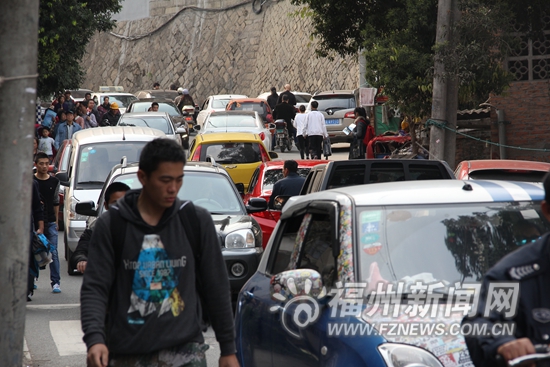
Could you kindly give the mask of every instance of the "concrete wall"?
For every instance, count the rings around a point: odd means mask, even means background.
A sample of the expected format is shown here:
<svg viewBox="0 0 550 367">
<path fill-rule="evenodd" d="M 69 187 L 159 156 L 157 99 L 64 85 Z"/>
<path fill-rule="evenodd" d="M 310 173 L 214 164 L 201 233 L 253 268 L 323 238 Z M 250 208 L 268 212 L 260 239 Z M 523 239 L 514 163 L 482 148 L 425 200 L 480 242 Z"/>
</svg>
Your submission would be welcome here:
<svg viewBox="0 0 550 367">
<path fill-rule="evenodd" d="M 162 88 L 168 89 L 172 83 L 189 89 L 198 104 L 209 95 L 231 93 L 245 94 L 254 97 L 274 86 L 282 90 L 284 83 L 291 83 L 293 90 L 311 92 L 333 89 L 352 89 L 358 86 L 358 70 L 356 57 L 345 59 L 337 57 L 332 60 L 316 58 L 310 39 L 311 27 L 310 22 L 290 15 L 298 9 L 286 1 L 268 1 L 260 14 L 253 13 L 251 3 L 229 10 L 209 12 L 188 9 L 181 11 L 185 6 L 194 5 L 204 8 L 216 9 L 237 5 L 242 1 L 228 0 L 201 0 L 192 2 L 187 0 L 149 0 L 149 17 L 137 20 L 119 21 L 113 33 L 120 35 L 116 37 L 109 33 L 95 34 L 82 63 L 87 66 L 87 75 L 82 87 L 95 90 L 101 85 L 121 85 L 130 92 L 151 88 L 154 82 L 159 81 Z M 149 36 L 138 39 L 124 39 L 120 36 L 133 38 L 145 34 Z M 126 0 L 126 4 L 132 5 L 137 0 Z"/>
</svg>

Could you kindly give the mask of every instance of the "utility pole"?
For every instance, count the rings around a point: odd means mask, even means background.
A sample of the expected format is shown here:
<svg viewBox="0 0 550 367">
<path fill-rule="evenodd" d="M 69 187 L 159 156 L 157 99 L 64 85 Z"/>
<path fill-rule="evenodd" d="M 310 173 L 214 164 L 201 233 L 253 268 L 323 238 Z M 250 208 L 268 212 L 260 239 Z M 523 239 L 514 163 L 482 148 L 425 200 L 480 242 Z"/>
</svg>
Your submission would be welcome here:
<svg viewBox="0 0 550 367">
<path fill-rule="evenodd" d="M 445 71 L 445 65 L 436 57 L 434 64 L 434 72 L 435 72 L 433 84 L 432 111 L 431 119 L 439 123 L 444 123 L 447 119 L 448 87 L 447 78 L 442 77 Z M 438 7 L 438 12 L 436 36 L 436 44 L 440 44 L 449 41 L 450 34 L 451 16 L 452 4 L 453 0 L 439 0 Z M 430 129 L 430 149 L 431 157 L 441 160 L 445 160 L 445 137 L 446 139 L 445 129 L 432 125 Z"/>
<path fill-rule="evenodd" d="M 0 366 L 13 367 L 21 367 L 22 363 L 28 269 L 29 248 L 31 187 L 32 181 L 32 146 L 34 126 L 36 118 L 36 84 L 38 41 L 39 0 L 0 0 L 0 177 L 4 177 L 0 194 L 0 278 L 5 286 L 0 297 Z"/>
<path fill-rule="evenodd" d="M 448 129 L 445 130 L 444 160 L 448 163 L 452 170 L 456 165 L 455 159 L 456 155 L 456 134 L 458 103 L 458 89 L 459 85 L 457 77 L 454 73 L 449 78 L 447 82 L 447 101 L 446 120 Z M 460 13 L 457 0 L 452 0 L 451 11 L 451 27 L 449 31 L 449 41 L 452 46 L 455 46 L 457 41 L 453 29 L 460 19 Z"/>
</svg>

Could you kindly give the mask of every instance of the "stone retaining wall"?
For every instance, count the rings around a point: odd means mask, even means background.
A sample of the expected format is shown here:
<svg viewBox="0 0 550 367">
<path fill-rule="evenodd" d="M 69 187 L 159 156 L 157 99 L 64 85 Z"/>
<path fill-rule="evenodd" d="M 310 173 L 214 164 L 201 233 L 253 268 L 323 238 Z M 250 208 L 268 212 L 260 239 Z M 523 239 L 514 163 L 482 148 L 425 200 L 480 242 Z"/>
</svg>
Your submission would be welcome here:
<svg viewBox="0 0 550 367">
<path fill-rule="evenodd" d="M 260 14 L 253 13 L 251 4 L 220 12 L 186 10 L 174 15 L 185 6 L 193 5 L 203 8 L 214 8 L 227 7 L 241 2 L 233 0 L 201 0 L 193 2 L 186 0 L 150 0 L 150 17 L 131 21 L 119 21 L 113 33 L 129 37 L 146 34 L 165 24 L 163 28 L 143 38 L 135 40 L 122 39 L 107 33 L 96 34 L 91 40 L 88 51 L 82 62 L 87 68 L 85 81 L 82 87 L 97 90 L 100 85 L 122 85 L 126 91 L 133 92 L 143 89 L 150 89 L 155 81 L 160 82 L 162 88 L 168 89 L 172 83 L 189 89 L 197 103 L 201 103 L 208 95 L 232 93 L 244 94 L 254 97 L 274 86 L 281 90 L 286 82 L 291 83 L 294 90 L 313 92 L 334 89 L 352 89 L 358 86 L 358 67 L 356 58 L 344 59 L 336 56 L 333 61 L 317 58 L 310 36 L 312 28 L 309 21 L 290 15 L 298 9 L 286 1 L 267 1 Z"/>
</svg>

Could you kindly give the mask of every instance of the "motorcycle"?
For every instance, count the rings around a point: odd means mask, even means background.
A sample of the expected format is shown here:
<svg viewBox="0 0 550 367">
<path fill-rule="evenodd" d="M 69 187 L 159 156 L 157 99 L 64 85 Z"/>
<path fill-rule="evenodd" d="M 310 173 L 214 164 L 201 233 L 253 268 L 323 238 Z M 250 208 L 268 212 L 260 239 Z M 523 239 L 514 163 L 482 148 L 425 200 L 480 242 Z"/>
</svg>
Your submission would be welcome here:
<svg viewBox="0 0 550 367">
<path fill-rule="evenodd" d="M 292 144 L 288 131 L 286 122 L 282 119 L 275 120 L 275 137 L 277 145 L 283 153 L 286 149 L 291 150 Z"/>
<path fill-rule="evenodd" d="M 188 124 L 189 128 L 189 131 L 192 131 L 194 126 L 196 123 L 195 119 L 195 115 L 196 107 L 191 105 L 186 105 L 182 107 L 182 112 L 184 116 L 184 121 Z"/>
</svg>

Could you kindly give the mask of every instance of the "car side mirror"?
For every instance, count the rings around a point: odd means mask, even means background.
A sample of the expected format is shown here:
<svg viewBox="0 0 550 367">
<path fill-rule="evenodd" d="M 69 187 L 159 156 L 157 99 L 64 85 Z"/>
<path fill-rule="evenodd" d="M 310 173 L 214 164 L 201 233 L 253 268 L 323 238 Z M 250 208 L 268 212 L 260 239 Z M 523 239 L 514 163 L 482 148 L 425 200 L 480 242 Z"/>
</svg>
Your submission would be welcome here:
<svg viewBox="0 0 550 367">
<path fill-rule="evenodd" d="M 291 196 L 289 195 L 279 195 L 275 197 L 273 207 L 274 205 L 274 209 L 278 210 L 282 210 L 285 205 Z"/>
<path fill-rule="evenodd" d="M 95 203 L 92 201 L 82 201 L 84 202 L 80 202 L 75 205 L 75 210 L 77 214 L 96 217 L 98 215 L 97 211 L 95 207 Z"/>
<path fill-rule="evenodd" d="M 250 199 L 247 206 L 246 204 L 246 209 L 248 213 L 253 213 L 257 212 L 266 211 L 268 208 L 268 204 L 265 198 L 250 198 Z"/>
<path fill-rule="evenodd" d="M 276 129 L 276 125 L 273 123 L 269 123 L 268 128 L 271 130 Z"/>
<path fill-rule="evenodd" d="M 60 181 L 60 185 L 69 187 L 70 185 L 68 174 L 66 171 L 60 171 L 62 172 L 57 172 L 55 176 Z"/>
<path fill-rule="evenodd" d="M 296 269 L 282 272 L 273 276 L 270 282 L 270 292 L 272 300 L 280 302 L 286 302 L 299 296 L 309 296 L 315 299 L 323 298 L 326 294 L 321 276 L 318 272 L 312 269 Z"/>
<path fill-rule="evenodd" d="M 277 153 L 273 151 L 269 151 L 269 155 L 271 159 L 275 159 L 279 157 Z"/>
<path fill-rule="evenodd" d="M 183 127 L 179 127 L 176 129 L 176 133 L 181 135 L 185 135 L 187 134 L 187 130 Z"/>
<path fill-rule="evenodd" d="M 235 185 L 237 189 L 237 190 L 241 196 L 244 195 L 244 190 L 245 192 L 244 185 L 243 183 L 236 183 Z"/>
<path fill-rule="evenodd" d="M 194 125 L 193 128 L 194 130 L 198 132 L 198 130 L 199 132 L 201 128 L 200 125 L 196 124 L 198 125 Z"/>
</svg>

